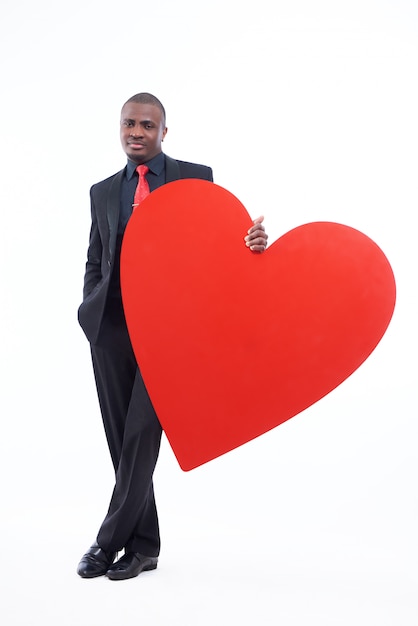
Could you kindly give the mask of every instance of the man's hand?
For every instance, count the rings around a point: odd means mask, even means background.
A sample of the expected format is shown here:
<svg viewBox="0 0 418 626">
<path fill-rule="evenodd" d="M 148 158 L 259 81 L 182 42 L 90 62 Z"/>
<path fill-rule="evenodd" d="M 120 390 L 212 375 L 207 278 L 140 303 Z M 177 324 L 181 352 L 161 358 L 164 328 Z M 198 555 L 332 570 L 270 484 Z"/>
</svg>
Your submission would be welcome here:
<svg viewBox="0 0 418 626">
<path fill-rule="evenodd" d="M 247 247 L 249 247 L 251 251 L 256 252 L 262 252 L 266 249 L 268 236 L 265 232 L 265 229 L 262 223 L 265 217 L 261 216 L 256 219 L 253 222 L 254 225 L 249 229 L 247 234 L 244 238 Z"/>
</svg>

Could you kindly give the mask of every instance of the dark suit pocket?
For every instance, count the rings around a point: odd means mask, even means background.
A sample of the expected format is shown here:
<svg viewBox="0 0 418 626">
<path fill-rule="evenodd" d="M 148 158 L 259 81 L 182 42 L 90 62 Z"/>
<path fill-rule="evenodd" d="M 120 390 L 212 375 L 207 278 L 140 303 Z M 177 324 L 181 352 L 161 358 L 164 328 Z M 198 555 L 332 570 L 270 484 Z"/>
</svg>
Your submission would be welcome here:
<svg viewBox="0 0 418 626">
<path fill-rule="evenodd" d="M 99 282 L 81 304 L 78 309 L 78 320 L 87 338 L 91 343 L 95 343 L 98 336 L 105 306 L 109 283 L 109 276 Z"/>
</svg>

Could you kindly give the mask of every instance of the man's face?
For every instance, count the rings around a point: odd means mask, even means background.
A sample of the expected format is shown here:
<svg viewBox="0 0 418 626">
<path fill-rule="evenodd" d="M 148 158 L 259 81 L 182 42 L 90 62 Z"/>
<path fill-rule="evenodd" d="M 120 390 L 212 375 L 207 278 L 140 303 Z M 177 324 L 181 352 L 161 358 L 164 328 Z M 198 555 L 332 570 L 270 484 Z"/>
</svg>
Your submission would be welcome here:
<svg viewBox="0 0 418 626">
<path fill-rule="evenodd" d="M 129 159 L 137 164 L 141 164 L 148 161 L 161 152 L 161 143 L 167 133 L 167 128 L 163 126 L 162 113 L 159 107 L 155 105 L 130 102 L 125 104 L 121 111 L 120 134 L 122 146 Z"/>
</svg>

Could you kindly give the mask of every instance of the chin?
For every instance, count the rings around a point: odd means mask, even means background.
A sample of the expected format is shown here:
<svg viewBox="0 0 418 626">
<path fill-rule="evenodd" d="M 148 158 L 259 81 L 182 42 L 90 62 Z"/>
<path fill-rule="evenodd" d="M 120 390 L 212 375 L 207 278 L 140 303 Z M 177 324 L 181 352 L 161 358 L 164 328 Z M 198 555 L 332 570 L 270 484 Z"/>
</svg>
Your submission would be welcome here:
<svg viewBox="0 0 418 626">
<path fill-rule="evenodd" d="M 127 152 L 126 154 L 130 160 L 138 164 L 140 164 L 147 160 L 147 156 L 146 155 L 142 155 L 135 153 L 131 153 Z"/>
</svg>

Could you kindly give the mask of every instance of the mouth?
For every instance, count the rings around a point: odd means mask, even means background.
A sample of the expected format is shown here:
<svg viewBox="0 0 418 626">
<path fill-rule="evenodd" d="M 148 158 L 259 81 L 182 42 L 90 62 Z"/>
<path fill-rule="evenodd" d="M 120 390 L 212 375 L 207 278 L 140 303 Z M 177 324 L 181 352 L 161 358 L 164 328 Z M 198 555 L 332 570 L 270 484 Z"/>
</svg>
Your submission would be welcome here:
<svg viewBox="0 0 418 626">
<path fill-rule="evenodd" d="M 128 144 L 131 148 L 138 149 L 144 148 L 145 146 L 145 144 L 141 142 L 135 141 L 129 141 Z"/>
</svg>

